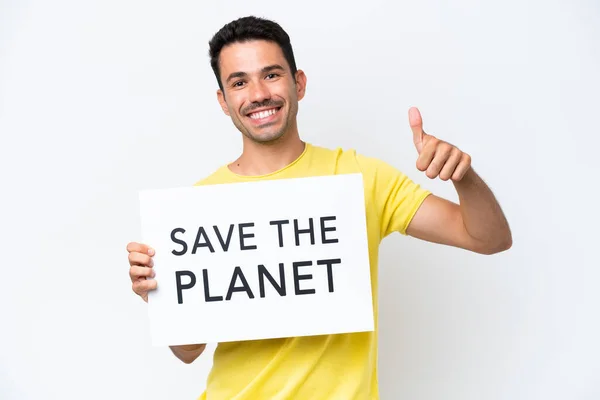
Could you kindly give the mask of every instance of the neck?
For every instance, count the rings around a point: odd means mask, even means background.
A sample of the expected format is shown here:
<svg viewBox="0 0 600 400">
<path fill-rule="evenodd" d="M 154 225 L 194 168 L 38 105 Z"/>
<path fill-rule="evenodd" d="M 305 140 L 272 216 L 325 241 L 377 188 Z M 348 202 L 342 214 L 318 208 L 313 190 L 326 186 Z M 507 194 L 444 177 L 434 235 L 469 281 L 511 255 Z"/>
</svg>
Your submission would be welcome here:
<svg viewBox="0 0 600 400">
<path fill-rule="evenodd" d="M 285 167 L 294 161 L 301 155 L 305 148 L 305 144 L 300 138 L 297 132 L 287 132 L 279 139 L 275 141 L 267 143 L 262 143 L 254 141 L 244 136 L 243 139 L 243 151 L 239 158 L 229 165 L 230 170 L 241 175 L 252 176 L 265 175 L 281 169 Z"/>
</svg>

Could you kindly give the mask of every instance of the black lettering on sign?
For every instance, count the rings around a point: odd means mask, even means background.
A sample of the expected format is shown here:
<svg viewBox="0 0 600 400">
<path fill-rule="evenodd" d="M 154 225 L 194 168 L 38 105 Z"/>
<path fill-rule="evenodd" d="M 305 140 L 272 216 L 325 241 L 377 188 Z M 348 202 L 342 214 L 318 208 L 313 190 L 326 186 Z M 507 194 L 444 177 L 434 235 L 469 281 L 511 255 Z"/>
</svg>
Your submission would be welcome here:
<svg viewBox="0 0 600 400">
<path fill-rule="evenodd" d="M 239 225 L 240 247 L 241 250 L 252 250 L 257 248 L 257 246 L 255 245 L 247 245 L 244 243 L 244 239 L 247 238 L 251 238 L 255 236 L 254 233 L 244 233 L 244 228 L 254 226 L 254 223 L 243 223 Z"/>
<path fill-rule="evenodd" d="M 183 304 L 183 290 L 190 289 L 195 285 L 196 281 L 196 277 L 194 273 L 190 271 L 176 271 L 176 284 L 177 292 L 178 304 Z M 190 278 L 190 282 L 186 284 L 182 284 L 181 276 L 187 276 Z"/>
<path fill-rule="evenodd" d="M 201 226 L 198 230 L 195 243 L 192 252 L 192 254 L 196 254 L 196 252 L 197 248 L 202 247 L 208 247 L 211 253 L 214 253 L 214 249 L 206 233 L 205 229 Z M 202 242 L 200 241 L 201 237 L 204 237 L 206 241 Z"/>
<path fill-rule="evenodd" d="M 252 299 L 254 298 L 254 294 L 253 294 L 243 273 L 240 267 L 236 266 L 234 270 L 228 291 L 226 296 L 226 300 L 230 300 L 232 296 L 233 292 L 242 292 L 242 291 L 246 292 L 249 298 Z M 236 281 L 239 276 L 242 283 L 242 287 L 235 286 Z"/>
<path fill-rule="evenodd" d="M 203 269 L 203 280 L 204 290 L 205 300 L 206 302 L 223 301 L 223 296 L 216 296 L 212 297 L 210 296 L 209 285 L 208 273 L 207 269 Z"/>
<path fill-rule="evenodd" d="M 230 224 L 230 225 L 226 241 L 223 241 L 223 239 L 220 231 L 218 227 L 219 226 L 214 225 L 213 228 L 221 245 L 222 249 L 226 252 L 229 248 L 230 243 L 233 232 L 234 226 L 234 224 Z"/>
<path fill-rule="evenodd" d="M 228 301 L 232 299 L 233 293 L 238 292 L 245 292 L 248 299 L 254 299 L 255 295 L 245 276 L 244 272 L 240 266 L 236 266 L 233 271 L 227 292 L 225 296 L 219 295 L 211 295 L 208 269 L 202 269 L 202 273 L 205 302 Z M 257 268 L 259 292 L 261 298 L 266 297 L 266 285 L 265 281 L 268 281 L 278 294 L 283 297 L 287 295 L 287 288 L 285 276 L 285 267 L 284 263 L 279 263 L 279 276 L 275 277 L 263 264 L 258 264 Z M 316 288 L 301 288 L 301 281 L 305 280 L 309 281 L 313 279 L 313 274 L 306 272 L 302 273 L 301 268 L 313 266 L 313 261 L 297 261 L 292 263 L 293 274 L 294 294 L 299 295 L 316 294 Z M 194 273 L 190 271 L 176 271 L 176 283 L 178 304 L 183 304 L 183 291 L 194 287 L 196 283 L 196 277 Z M 317 260 L 315 264 L 326 266 L 327 279 L 329 292 L 333 293 L 335 288 L 334 279 L 333 266 L 341 263 L 341 258 L 333 258 Z M 183 283 L 183 276 L 189 277 L 189 283 Z"/>
<path fill-rule="evenodd" d="M 279 247 L 283 247 L 283 238 L 282 225 L 284 224 L 288 224 L 289 222 L 289 220 L 276 220 L 274 221 L 270 221 L 270 225 L 277 225 L 278 231 Z"/>
<path fill-rule="evenodd" d="M 319 265 L 326 265 L 327 267 L 328 288 L 329 292 L 333 292 L 334 290 L 332 265 L 335 264 L 340 264 L 342 259 L 338 258 L 336 259 L 330 259 L 318 260 L 317 263 Z"/>
<path fill-rule="evenodd" d="M 298 219 L 294 219 L 294 226 L 295 240 L 296 246 L 300 246 L 300 240 L 299 235 L 302 234 L 308 233 L 310 236 L 310 241 L 311 245 L 315 245 L 315 238 L 314 231 L 313 218 L 309 218 L 309 227 L 305 229 L 299 229 Z"/>
<path fill-rule="evenodd" d="M 325 224 L 326 221 L 332 221 L 336 220 L 336 216 L 327 216 L 325 217 L 321 217 L 320 220 L 321 236 L 322 242 L 323 244 L 332 243 L 338 243 L 339 240 L 337 238 L 329 239 L 326 238 L 326 232 L 332 231 L 336 231 L 336 227 L 326 227 Z"/>
<path fill-rule="evenodd" d="M 284 263 L 279 263 L 279 271 L 280 281 L 279 285 L 268 271 L 263 264 L 258 265 L 260 298 L 264 298 L 265 296 L 264 277 L 266 276 L 270 282 L 272 286 L 276 289 L 280 296 L 285 296 L 286 294 L 285 280 L 284 267 Z"/>
<path fill-rule="evenodd" d="M 208 232 L 203 226 L 199 226 L 196 235 L 195 241 L 192 248 L 191 254 L 196 254 L 200 248 L 206 248 L 212 253 L 216 252 Z M 229 224 L 225 237 L 225 229 L 215 225 L 211 226 L 213 230 L 222 250 L 226 253 L 230 248 L 234 232 L 235 224 Z M 248 238 L 253 238 L 256 234 L 246 231 L 255 225 L 253 222 L 238 224 L 238 230 L 240 246 L 240 250 L 252 250 L 257 249 L 257 245 L 247 243 Z M 183 228 L 179 227 L 172 230 L 170 236 L 172 241 L 177 244 L 183 247 L 179 250 L 173 248 L 172 254 L 179 256 L 186 254 L 188 249 L 188 245 L 184 239 L 176 236 L 178 234 L 182 234 L 187 231 Z"/>
<path fill-rule="evenodd" d="M 316 292 L 315 289 L 300 289 L 300 280 L 308 280 L 312 279 L 312 274 L 308 274 L 302 275 L 299 274 L 299 268 L 312 265 L 312 261 L 300 261 L 296 262 L 293 262 L 293 269 L 294 279 L 295 293 L 296 295 L 313 294 Z"/>
<path fill-rule="evenodd" d="M 299 219 L 293 219 L 293 229 L 296 247 L 301 245 L 301 235 L 305 235 L 308 234 L 311 246 L 315 244 L 315 238 L 316 230 L 313 218 L 308 218 L 308 227 L 306 227 L 301 223 Z M 335 232 L 337 227 L 328 225 L 329 221 L 335 221 L 337 216 L 324 216 L 319 218 L 320 238 L 322 244 L 338 243 L 340 239 L 333 237 L 328 237 L 328 232 Z M 271 225 L 277 227 L 278 239 L 279 247 L 284 247 L 284 242 L 283 225 L 289 223 L 290 219 L 282 219 L 278 220 L 273 220 L 268 223 Z"/>
<path fill-rule="evenodd" d="M 177 233 L 185 233 L 185 229 L 183 228 L 174 228 L 171 233 L 171 237 L 172 241 L 183 246 L 183 249 L 180 251 L 172 250 L 172 254 L 177 255 L 175 256 L 180 256 L 186 253 L 187 251 L 187 244 L 186 242 L 175 237 L 176 232 Z"/>
</svg>

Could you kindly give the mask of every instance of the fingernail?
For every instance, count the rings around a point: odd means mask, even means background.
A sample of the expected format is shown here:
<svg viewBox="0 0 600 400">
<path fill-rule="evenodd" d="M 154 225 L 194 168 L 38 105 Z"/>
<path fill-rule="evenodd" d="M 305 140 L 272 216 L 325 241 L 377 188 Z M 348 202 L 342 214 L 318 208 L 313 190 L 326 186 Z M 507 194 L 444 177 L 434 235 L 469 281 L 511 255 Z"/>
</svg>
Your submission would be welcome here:
<svg viewBox="0 0 600 400">
<path fill-rule="evenodd" d="M 148 251 L 148 253 L 150 256 L 154 255 L 154 249 L 150 248 Z"/>
</svg>

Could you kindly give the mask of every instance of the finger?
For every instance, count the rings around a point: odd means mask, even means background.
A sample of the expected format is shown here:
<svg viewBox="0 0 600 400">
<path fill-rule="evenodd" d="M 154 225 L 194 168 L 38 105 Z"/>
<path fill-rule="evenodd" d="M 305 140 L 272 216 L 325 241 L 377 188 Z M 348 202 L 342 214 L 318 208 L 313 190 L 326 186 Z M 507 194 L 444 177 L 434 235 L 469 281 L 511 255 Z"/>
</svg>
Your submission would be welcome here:
<svg viewBox="0 0 600 400">
<path fill-rule="evenodd" d="M 452 176 L 452 180 L 455 181 L 460 181 L 468 171 L 470 169 L 471 165 L 471 158 L 468 154 L 464 153 L 463 153 L 459 164 L 455 170 Z"/>
<path fill-rule="evenodd" d="M 409 122 L 411 129 L 413 133 L 413 141 L 416 148 L 419 154 L 421 153 L 423 146 L 423 139 L 424 133 L 422 125 L 422 118 L 418 108 L 412 106 L 409 110 Z"/>
<path fill-rule="evenodd" d="M 145 267 L 141 266 L 131 266 L 130 269 L 129 273 L 130 277 L 132 280 L 136 280 L 140 278 L 154 278 L 155 276 L 155 270 L 152 268 Z"/>
<path fill-rule="evenodd" d="M 154 249 L 144 244 L 135 242 L 129 242 L 127 246 L 127 250 L 130 254 L 132 252 L 136 252 L 146 254 L 153 256 L 155 252 Z"/>
<path fill-rule="evenodd" d="M 433 137 L 434 136 L 429 136 L 427 140 L 423 145 L 416 164 L 417 169 L 421 171 L 426 171 L 430 165 L 436 153 L 438 144 L 439 144 L 439 140 Z"/>
<path fill-rule="evenodd" d="M 133 252 L 129 253 L 128 258 L 130 265 L 139 265 L 143 266 L 152 267 L 154 264 L 152 257 L 146 254 L 141 253 L 137 252 Z"/>
<path fill-rule="evenodd" d="M 434 179 L 438 176 L 440 172 L 447 162 L 451 154 L 452 150 L 452 146 L 444 143 L 440 143 L 436 148 L 435 155 L 433 159 L 427 169 L 426 174 L 430 179 Z"/>
<path fill-rule="evenodd" d="M 441 180 L 446 181 L 450 179 L 455 171 L 461 160 L 462 156 L 462 152 L 458 148 L 454 147 L 451 151 L 449 157 L 441 171 L 440 170 L 439 176 Z"/>
<path fill-rule="evenodd" d="M 149 291 L 154 290 L 157 288 L 157 281 L 153 279 L 148 279 L 146 280 L 137 280 L 132 283 L 132 290 L 137 294 L 141 296 L 143 296 L 149 292 Z"/>
</svg>

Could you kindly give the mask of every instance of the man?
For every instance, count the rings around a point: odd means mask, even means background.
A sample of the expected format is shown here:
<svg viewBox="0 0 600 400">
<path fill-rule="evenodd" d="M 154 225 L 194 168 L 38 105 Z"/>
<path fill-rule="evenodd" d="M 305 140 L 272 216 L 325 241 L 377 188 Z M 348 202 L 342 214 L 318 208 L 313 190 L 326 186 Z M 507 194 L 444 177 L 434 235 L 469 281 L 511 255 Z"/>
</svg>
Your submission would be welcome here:
<svg viewBox="0 0 600 400">
<path fill-rule="evenodd" d="M 213 364 L 202 399 L 244 400 L 249 399 L 378 399 L 377 362 L 377 310 L 378 282 L 377 278 L 378 246 L 383 238 L 395 231 L 431 242 L 453 246 L 484 254 L 492 254 L 511 248 L 511 233 L 507 222 L 491 191 L 471 167 L 471 157 L 454 146 L 424 132 L 419 111 L 411 107 L 408 118 L 417 152 L 416 167 L 430 178 L 450 179 L 457 191 L 460 205 L 438 197 L 413 182 L 404 174 L 384 162 L 349 151 L 325 149 L 300 140 L 296 118 L 299 101 L 304 97 L 307 79 L 303 71 L 297 69 L 289 37 L 277 23 L 253 17 L 245 17 L 225 25 L 210 41 L 211 63 L 219 86 L 217 97 L 224 113 L 229 116 L 242 135 L 243 151 L 237 160 L 221 167 L 197 184 L 214 184 L 361 172 L 364 178 L 368 236 L 376 331 L 372 332 L 221 343 L 216 347 Z M 147 293 L 157 287 L 152 267 L 154 251 L 148 244 L 132 243 L 127 245 L 133 291 L 147 301 Z M 191 363 L 204 351 L 205 344 L 170 347 L 182 362 Z"/>
</svg>

